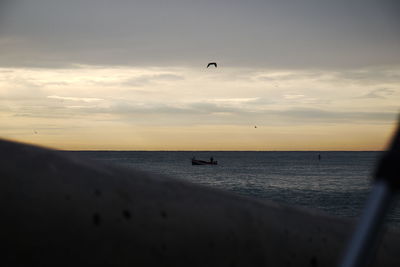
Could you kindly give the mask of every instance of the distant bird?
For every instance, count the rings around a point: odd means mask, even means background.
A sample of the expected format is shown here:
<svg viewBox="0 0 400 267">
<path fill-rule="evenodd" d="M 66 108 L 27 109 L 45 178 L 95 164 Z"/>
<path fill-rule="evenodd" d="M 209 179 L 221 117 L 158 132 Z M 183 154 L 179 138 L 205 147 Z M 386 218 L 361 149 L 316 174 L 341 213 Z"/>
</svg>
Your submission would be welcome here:
<svg viewBox="0 0 400 267">
<path fill-rule="evenodd" d="M 210 62 L 209 64 L 208 62 L 207 68 L 213 65 L 213 67 L 214 65 L 216 69 L 217 67 L 217 63 L 215 62 Z"/>
<path fill-rule="evenodd" d="M 37 134 L 37 132 L 38 131 L 34 130 L 34 134 Z"/>
<path fill-rule="evenodd" d="M 257 128 L 257 126 L 254 126 L 254 128 Z"/>
</svg>

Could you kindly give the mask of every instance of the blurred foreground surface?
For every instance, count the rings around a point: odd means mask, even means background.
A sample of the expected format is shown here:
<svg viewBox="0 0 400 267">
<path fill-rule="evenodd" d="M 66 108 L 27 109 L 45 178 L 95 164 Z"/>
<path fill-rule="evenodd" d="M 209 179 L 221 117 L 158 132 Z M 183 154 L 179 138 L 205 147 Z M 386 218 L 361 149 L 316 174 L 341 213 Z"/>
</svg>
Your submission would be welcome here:
<svg viewBox="0 0 400 267">
<path fill-rule="evenodd" d="M 0 224 L 5 266 L 41 264 L 56 264 L 60 266 L 77 266 L 91 264 L 107 264 L 115 266 L 135 265 L 158 266 L 335 266 L 353 225 L 352 221 L 319 214 L 313 211 L 294 208 L 193 184 L 183 180 L 134 170 L 115 165 L 91 161 L 71 153 L 59 152 L 0 140 L 0 202 L 2 213 Z M 388 231 L 380 247 L 376 266 L 400 266 L 399 250 L 400 238 L 398 232 Z"/>
</svg>

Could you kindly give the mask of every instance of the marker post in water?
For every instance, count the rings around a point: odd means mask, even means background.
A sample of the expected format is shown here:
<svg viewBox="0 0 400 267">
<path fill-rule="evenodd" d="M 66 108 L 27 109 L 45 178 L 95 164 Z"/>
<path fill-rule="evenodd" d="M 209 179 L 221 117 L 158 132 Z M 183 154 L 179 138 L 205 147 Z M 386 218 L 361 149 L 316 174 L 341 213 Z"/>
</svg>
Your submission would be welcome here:
<svg viewBox="0 0 400 267">
<path fill-rule="evenodd" d="M 375 254 L 374 249 L 386 214 L 391 208 L 394 195 L 400 188 L 400 121 L 399 121 L 396 133 L 388 150 L 381 159 L 376 171 L 374 184 L 360 220 L 344 254 L 340 267 L 357 267 L 366 266 Z"/>
</svg>

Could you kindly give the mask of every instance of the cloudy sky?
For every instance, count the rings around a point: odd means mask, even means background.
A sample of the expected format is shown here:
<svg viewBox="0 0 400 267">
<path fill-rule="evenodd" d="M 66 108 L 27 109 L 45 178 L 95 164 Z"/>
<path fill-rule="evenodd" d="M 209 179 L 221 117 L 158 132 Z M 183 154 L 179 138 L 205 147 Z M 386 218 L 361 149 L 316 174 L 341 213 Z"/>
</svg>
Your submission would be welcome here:
<svg viewBox="0 0 400 267">
<path fill-rule="evenodd" d="M 379 150 L 384 148 L 395 127 L 400 109 L 400 4 L 394 0 L 282 1 L 238 0 L 186 1 L 71 0 L 67 1 L 47 0 L 0 0 L 0 137 L 63 149 L 174 150 Z M 205 68 L 209 61 L 217 61 L 218 68 Z"/>
</svg>

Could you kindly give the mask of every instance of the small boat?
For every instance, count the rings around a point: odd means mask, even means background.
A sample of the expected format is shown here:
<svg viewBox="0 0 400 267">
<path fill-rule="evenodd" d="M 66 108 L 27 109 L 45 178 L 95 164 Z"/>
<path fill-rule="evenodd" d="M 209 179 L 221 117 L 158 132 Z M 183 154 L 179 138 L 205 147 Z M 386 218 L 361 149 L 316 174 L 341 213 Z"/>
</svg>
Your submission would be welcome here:
<svg viewBox="0 0 400 267">
<path fill-rule="evenodd" d="M 200 160 L 192 159 L 192 165 L 216 165 L 219 163 L 216 161 L 212 160 L 208 161 Z"/>
</svg>

